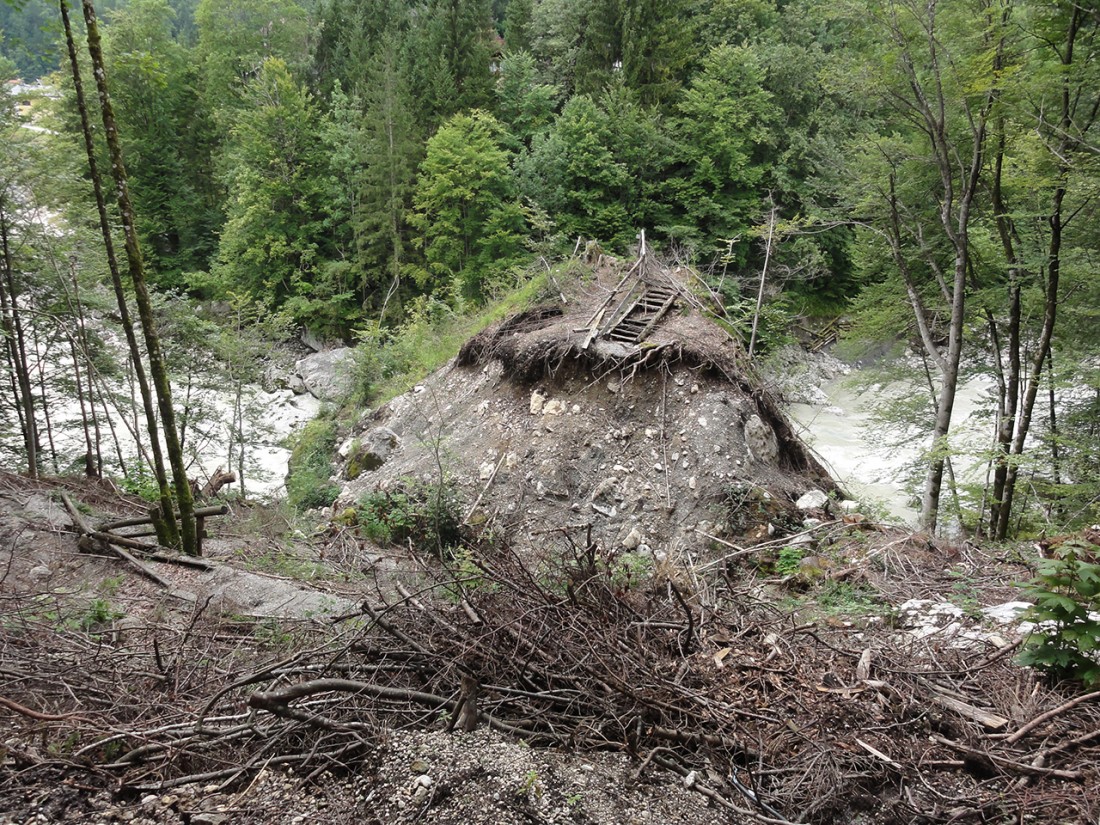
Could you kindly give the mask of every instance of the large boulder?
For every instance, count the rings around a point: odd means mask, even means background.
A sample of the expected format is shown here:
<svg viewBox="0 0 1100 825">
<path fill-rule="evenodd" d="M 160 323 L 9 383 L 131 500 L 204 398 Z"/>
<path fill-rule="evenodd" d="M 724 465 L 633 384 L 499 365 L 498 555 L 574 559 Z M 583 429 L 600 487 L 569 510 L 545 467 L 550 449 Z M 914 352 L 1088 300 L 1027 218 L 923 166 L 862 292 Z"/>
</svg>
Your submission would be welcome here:
<svg viewBox="0 0 1100 825">
<path fill-rule="evenodd" d="M 394 431 L 386 427 L 377 427 L 368 432 L 363 438 L 362 442 L 356 450 L 351 451 L 345 470 L 346 477 L 350 480 L 356 480 L 362 473 L 376 470 L 387 461 L 400 444 L 400 439 Z"/>
<path fill-rule="evenodd" d="M 344 347 L 312 354 L 296 362 L 294 374 L 300 380 L 305 391 L 322 401 L 338 401 L 347 393 L 351 386 L 352 380 L 351 372 L 353 360 L 353 349 Z M 290 384 L 293 390 L 296 383 L 292 377 Z"/>
</svg>

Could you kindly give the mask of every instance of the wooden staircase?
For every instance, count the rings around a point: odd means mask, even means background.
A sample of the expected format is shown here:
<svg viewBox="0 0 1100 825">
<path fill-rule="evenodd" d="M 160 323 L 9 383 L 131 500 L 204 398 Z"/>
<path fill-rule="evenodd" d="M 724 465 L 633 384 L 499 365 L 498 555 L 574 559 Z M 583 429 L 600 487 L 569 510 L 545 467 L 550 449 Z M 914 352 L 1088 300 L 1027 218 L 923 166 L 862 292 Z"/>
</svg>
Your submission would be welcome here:
<svg viewBox="0 0 1100 825">
<path fill-rule="evenodd" d="M 665 284 L 646 283 L 643 291 L 632 304 L 625 306 L 616 314 L 617 318 L 602 335 L 606 339 L 632 345 L 640 343 L 665 314 L 675 301 L 678 292 L 670 286 Z"/>
</svg>

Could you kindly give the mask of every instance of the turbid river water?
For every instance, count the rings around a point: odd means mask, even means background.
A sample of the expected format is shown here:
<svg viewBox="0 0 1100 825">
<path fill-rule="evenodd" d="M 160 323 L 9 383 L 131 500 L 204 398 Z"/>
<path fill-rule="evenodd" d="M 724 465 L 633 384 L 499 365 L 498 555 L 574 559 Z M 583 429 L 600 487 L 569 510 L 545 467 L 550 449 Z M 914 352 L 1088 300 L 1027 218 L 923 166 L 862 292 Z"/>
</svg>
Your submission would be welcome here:
<svg viewBox="0 0 1100 825">
<path fill-rule="evenodd" d="M 868 377 L 856 369 L 848 375 L 830 380 L 821 387 L 827 400 L 820 404 L 793 403 L 787 408 L 802 436 L 814 449 L 846 491 L 859 500 L 880 506 L 890 518 L 904 524 L 914 525 L 917 514 L 912 490 L 906 489 L 906 479 L 911 467 L 928 447 L 930 438 L 915 429 L 890 428 L 875 418 L 871 409 L 875 401 L 884 397 L 903 399 L 909 394 L 928 392 L 920 386 L 896 382 L 886 386 L 869 384 Z M 976 378 L 961 382 L 954 411 L 952 444 L 963 453 L 954 457 L 954 466 L 960 481 L 982 478 L 984 468 L 977 454 L 989 440 L 992 429 L 981 413 L 988 405 L 989 381 Z"/>
</svg>

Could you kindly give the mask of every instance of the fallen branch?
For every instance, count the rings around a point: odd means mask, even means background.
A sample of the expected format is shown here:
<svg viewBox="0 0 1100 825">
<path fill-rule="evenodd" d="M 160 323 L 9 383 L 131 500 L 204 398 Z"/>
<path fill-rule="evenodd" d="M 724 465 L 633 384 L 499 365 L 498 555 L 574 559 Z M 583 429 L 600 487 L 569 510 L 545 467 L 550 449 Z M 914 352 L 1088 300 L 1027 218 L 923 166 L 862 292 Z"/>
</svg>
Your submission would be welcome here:
<svg viewBox="0 0 1100 825">
<path fill-rule="evenodd" d="M 125 562 L 139 574 L 166 590 L 171 590 L 173 586 L 125 550 L 112 542 L 108 542 L 101 539 L 95 538 L 95 534 L 88 534 L 81 537 L 78 541 L 78 545 L 82 550 L 97 551 L 105 551 L 113 554 Z"/>
<path fill-rule="evenodd" d="M 1009 723 L 1008 719 L 984 710 L 968 703 L 955 699 L 933 690 L 929 690 L 929 695 L 932 701 L 944 708 L 951 710 L 965 717 L 978 722 L 991 730 L 997 730 L 1005 727 Z"/>
<path fill-rule="evenodd" d="M 111 531 L 127 527 L 147 525 L 155 522 L 151 515 L 142 516 L 102 523 L 98 529 L 102 531 Z M 195 509 L 195 518 L 203 518 L 227 514 L 230 510 L 227 504 L 221 504 Z"/>
<path fill-rule="evenodd" d="M 1029 775 L 1062 779 L 1070 781 L 1081 781 L 1085 775 L 1079 771 L 1068 771 L 1041 767 L 1022 763 L 953 741 L 941 736 L 932 735 L 931 740 L 950 748 L 1015 772 Z"/>
<path fill-rule="evenodd" d="M 1037 727 L 1059 715 L 1083 703 L 1100 698 L 1100 691 L 1095 691 L 1075 698 L 1043 714 L 1022 726 L 1005 740 L 1009 745 L 1017 742 Z"/>
<path fill-rule="evenodd" d="M 8 708 L 23 716 L 39 721 L 77 721 L 92 722 L 88 718 L 75 713 L 57 714 L 49 714 L 35 711 L 8 698 L 0 696 L 0 705 Z"/>
</svg>

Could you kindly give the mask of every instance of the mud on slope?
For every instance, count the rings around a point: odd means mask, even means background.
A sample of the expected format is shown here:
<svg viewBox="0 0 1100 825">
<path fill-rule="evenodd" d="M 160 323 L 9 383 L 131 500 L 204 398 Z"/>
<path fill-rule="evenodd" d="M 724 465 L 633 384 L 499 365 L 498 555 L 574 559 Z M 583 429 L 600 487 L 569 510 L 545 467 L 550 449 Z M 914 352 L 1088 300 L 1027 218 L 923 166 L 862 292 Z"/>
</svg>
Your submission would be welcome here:
<svg viewBox="0 0 1100 825">
<path fill-rule="evenodd" d="M 625 290 L 614 291 L 618 272 L 605 272 L 565 305 L 544 306 L 502 322 L 469 342 L 454 362 L 372 414 L 342 445 L 344 490 L 336 508 L 351 506 L 366 491 L 390 488 L 410 478 L 434 484 L 441 479 L 457 487 L 471 521 L 505 531 L 516 547 L 543 545 L 547 532 L 591 527 L 595 539 L 605 546 L 698 558 L 717 536 L 796 526 L 799 519 L 792 502 L 810 489 L 835 492 L 835 484 L 794 434 L 779 407 L 752 377 L 738 342 L 703 314 L 674 272 L 659 271 L 646 277 L 663 279 L 677 290 L 677 301 L 643 341 L 633 345 L 593 335 L 593 307 L 612 304 Z M 728 523 L 723 501 L 743 502 L 741 514 Z"/>
</svg>

